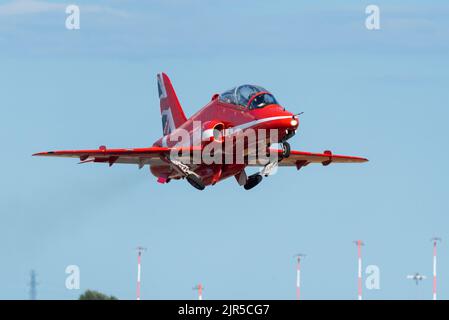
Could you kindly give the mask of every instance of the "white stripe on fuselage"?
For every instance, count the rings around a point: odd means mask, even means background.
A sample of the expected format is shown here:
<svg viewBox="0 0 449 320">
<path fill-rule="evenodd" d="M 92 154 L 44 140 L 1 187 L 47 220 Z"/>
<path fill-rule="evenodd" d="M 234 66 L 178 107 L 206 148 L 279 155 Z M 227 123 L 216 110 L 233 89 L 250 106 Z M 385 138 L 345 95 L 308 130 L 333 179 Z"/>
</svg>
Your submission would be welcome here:
<svg viewBox="0 0 449 320">
<path fill-rule="evenodd" d="M 273 117 L 269 117 L 257 120 L 255 120 L 236 126 L 225 130 L 225 136 L 234 134 L 236 132 L 247 129 L 262 123 L 278 120 L 292 118 L 292 116 L 277 116 Z"/>
<path fill-rule="evenodd" d="M 230 136 L 236 133 L 263 123 L 279 120 L 285 119 L 292 118 L 292 116 L 276 116 L 274 117 L 269 117 L 257 120 L 250 121 L 224 130 L 224 136 Z M 208 129 L 204 131 L 203 132 L 203 138 L 206 136 L 213 136 L 213 129 Z M 163 147 L 167 147 L 167 140 L 169 139 L 169 135 L 167 135 L 162 138 L 162 145 Z M 177 144 L 176 145 L 174 145 L 178 147 L 187 146 L 189 145 Z M 199 142 L 198 141 L 194 141 L 194 145 L 199 144 Z M 183 141 L 179 142 L 182 143 Z"/>
</svg>

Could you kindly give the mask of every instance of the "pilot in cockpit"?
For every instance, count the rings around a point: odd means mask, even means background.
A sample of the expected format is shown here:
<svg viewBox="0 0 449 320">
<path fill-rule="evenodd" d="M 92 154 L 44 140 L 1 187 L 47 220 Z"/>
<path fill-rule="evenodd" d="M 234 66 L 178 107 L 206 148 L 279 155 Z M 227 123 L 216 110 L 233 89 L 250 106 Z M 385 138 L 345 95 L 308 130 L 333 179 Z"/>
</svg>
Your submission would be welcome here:
<svg viewBox="0 0 449 320">
<path fill-rule="evenodd" d="M 225 92 L 220 95 L 220 100 L 227 103 L 239 105 L 251 109 L 263 108 L 267 105 L 273 104 L 277 104 L 277 102 L 273 95 L 272 95 L 262 87 L 251 85 L 243 85 L 232 89 Z"/>
<path fill-rule="evenodd" d="M 277 104 L 276 100 L 274 98 L 271 94 L 264 92 L 263 92 L 256 94 L 256 95 L 252 100 L 249 106 L 250 109 L 262 108 L 268 105 L 273 104 Z"/>
</svg>

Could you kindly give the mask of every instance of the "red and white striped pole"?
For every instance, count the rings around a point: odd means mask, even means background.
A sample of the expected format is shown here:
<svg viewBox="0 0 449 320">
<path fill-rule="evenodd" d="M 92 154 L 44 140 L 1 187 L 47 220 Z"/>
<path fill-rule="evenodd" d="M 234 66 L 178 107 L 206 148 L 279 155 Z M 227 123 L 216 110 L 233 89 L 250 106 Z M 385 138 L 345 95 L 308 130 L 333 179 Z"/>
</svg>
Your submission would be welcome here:
<svg viewBox="0 0 449 320">
<path fill-rule="evenodd" d="M 297 262 L 296 285 L 296 296 L 297 300 L 300 300 L 300 278 L 301 268 L 300 270 L 301 262 L 301 258 L 306 256 L 303 254 L 297 254 L 295 257 L 297 258 Z"/>
<path fill-rule="evenodd" d="M 202 300 L 202 292 L 203 288 L 201 284 L 199 284 L 198 291 L 198 300 Z"/>
<path fill-rule="evenodd" d="M 204 289 L 201 283 L 200 284 L 193 288 L 193 289 L 198 291 L 198 300 L 202 300 L 203 299 L 202 294 L 203 289 Z"/>
<path fill-rule="evenodd" d="M 358 300 L 362 300 L 362 263 L 361 246 L 365 245 L 364 244 L 361 240 L 357 240 L 353 242 L 356 243 L 358 251 Z"/>
<path fill-rule="evenodd" d="M 146 250 L 145 248 L 141 247 L 137 247 L 138 254 L 138 258 L 137 277 L 137 283 L 136 296 L 136 300 L 140 300 L 141 295 L 140 290 L 141 292 L 141 258 L 142 252 Z"/>
<path fill-rule="evenodd" d="M 300 300 L 300 257 L 298 257 L 297 260 L 297 289 L 296 287 L 297 291 L 297 300 Z"/>
<path fill-rule="evenodd" d="M 437 300 L 437 242 L 442 240 L 440 239 L 442 238 L 436 237 L 432 238 L 431 241 L 433 241 L 433 300 Z"/>
</svg>

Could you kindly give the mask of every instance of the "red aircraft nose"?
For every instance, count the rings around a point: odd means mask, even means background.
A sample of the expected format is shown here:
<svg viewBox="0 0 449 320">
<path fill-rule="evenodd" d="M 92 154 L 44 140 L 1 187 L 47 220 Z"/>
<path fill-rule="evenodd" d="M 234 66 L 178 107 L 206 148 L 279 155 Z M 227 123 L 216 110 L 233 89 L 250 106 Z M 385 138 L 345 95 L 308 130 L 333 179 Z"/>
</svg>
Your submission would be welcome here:
<svg viewBox="0 0 449 320">
<path fill-rule="evenodd" d="M 253 115 L 259 120 L 262 128 L 270 129 L 271 128 L 275 129 L 294 131 L 298 129 L 299 123 L 299 118 L 292 113 L 285 110 L 282 106 L 278 105 L 270 105 L 262 109 L 252 110 Z"/>
<path fill-rule="evenodd" d="M 278 129 L 278 137 L 279 141 L 285 141 L 294 135 L 299 125 L 299 118 L 290 112 L 285 110 L 282 106 L 276 104 L 270 105 L 263 108 L 259 109 L 252 110 L 252 114 L 256 117 L 258 124 L 258 129 L 264 129 L 268 130 L 273 129 Z"/>
<path fill-rule="evenodd" d="M 299 118 L 298 118 L 294 115 L 290 113 L 289 112 L 289 117 L 285 118 L 281 120 L 282 122 L 279 126 L 280 140 L 287 140 L 293 136 L 298 128 L 299 124 Z"/>
<path fill-rule="evenodd" d="M 287 111 L 281 107 L 283 111 L 279 110 L 273 115 L 275 118 L 279 118 L 279 120 L 274 123 L 281 129 L 289 130 L 290 131 L 296 131 L 299 125 L 299 118 L 293 114 L 291 112 Z"/>
<path fill-rule="evenodd" d="M 291 129 L 296 130 L 298 128 L 299 124 L 299 118 L 295 117 L 297 116 L 292 115 L 292 119 L 291 117 L 290 122 Z"/>
<path fill-rule="evenodd" d="M 291 130 L 295 130 L 298 128 L 299 124 L 299 119 L 297 118 L 292 114 L 284 114 L 286 115 L 276 116 L 280 118 L 278 119 L 277 119 L 272 122 L 272 126 L 278 127 L 280 129 Z"/>
</svg>

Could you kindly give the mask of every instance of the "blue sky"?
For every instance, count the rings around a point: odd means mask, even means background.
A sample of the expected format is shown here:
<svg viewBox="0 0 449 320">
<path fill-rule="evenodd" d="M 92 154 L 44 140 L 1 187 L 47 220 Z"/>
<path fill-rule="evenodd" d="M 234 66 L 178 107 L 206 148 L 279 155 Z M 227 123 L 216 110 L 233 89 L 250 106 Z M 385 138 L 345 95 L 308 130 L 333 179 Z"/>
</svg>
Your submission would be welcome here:
<svg viewBox="0 0 449 320">
<path fill-rule="evenodd" d="M 305 299 L 355 299 L 357 292 L 355 238 L 364 239 L 364 265 L 376 264 L 381 270 L 380 290 L 364 290 L 365 299 L 402 299 L 431 298 L 431 280 L 426 280 L 418 287 L 404 277 L 416 271 L 431 277 L 432 249 L 429 239 L 436 234 L 444 238 L 439 251 L 439 298 L 449 299 L 448 202 L 447 136 L 449 67 L 449 5 L 444 1 L 342 1 L 338 2 L 310 1 L 192 1 L 75 1 L 81 8 L 81 30 L 65 30 L 64 1 L 0 1 L 0 135 L 2 144 L 0 198 L 0 299 L 27 299 L 30 269 L 38 272 L 38 297 L 44 299 L 75 299 L 84 289 L 96 289 L 126 299 L 135 298 L 136 245 L 149 247 L 143 258 L 142 297 L 146 299 L 195 299 L 194 285 L 201 281 L 205 285 L 204 299 L 295 299 L 295 253 L 304 251 L 308 255 L 303 264 L 302 295 Z M 160 186 L 146 168 L 140 171 L 133 166 L 78 165 L 70 159 L 31 158 L 33 152 L 56 149 L 149 146 L 162 134 L 155 75 L 162 70 L 169 74 L 187 115 L 191 115 L 209 101 L 212 94 L 241 83 L 257 83 L 271 90 L 287 110 L 302 112 L 300 132 L 290 142 L 295 149 L 310 151 L 332 150 L 336 153 L 366 156 L 371 162 L 361 165 L 310 166 L 300 171 L 284 168 L 248 193 L 230 179 L 200 193 L 182 181 Z M 365 7 L 373 2 L 381 8 L 381 31 L 365 30 Z M 66 290 L 64 268 L 73 263 L 81 268 L 81 290 Z"/>
</svg>

